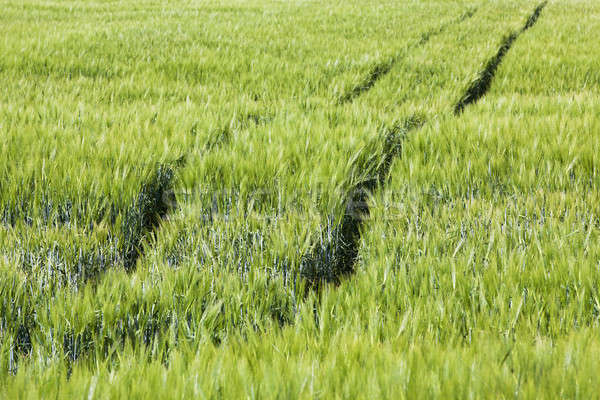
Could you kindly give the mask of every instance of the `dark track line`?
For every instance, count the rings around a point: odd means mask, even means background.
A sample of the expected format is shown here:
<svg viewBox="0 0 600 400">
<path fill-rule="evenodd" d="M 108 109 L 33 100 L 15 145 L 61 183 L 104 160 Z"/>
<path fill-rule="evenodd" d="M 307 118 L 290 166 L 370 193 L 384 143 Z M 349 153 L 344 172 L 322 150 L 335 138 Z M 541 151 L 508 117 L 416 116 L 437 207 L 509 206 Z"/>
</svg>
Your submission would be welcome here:
<svg viewBox="0 0 600 400">
<path fill-rule="evenodd" d="M 186 161 L 182 158 L 173 163 L 167 164 L 158 164 L 156 170 L 142 186 L 132 204 L 126 209 L 121 228 L 122 237 L 121 254 L 125 270 L 129 272 L 135 269 L 137 261 L 143 254 L 144 250 L 142 244 L 144 239 L 158 229 L 162 220 L 177 207 L 176 199 L 173 190 L 173 182 L 176 169 Z"/>
<path fill-rule="evenodd" d="M 370 90 L 376 83 L 380 79 L 388 73 L 392 68 L 402 57 L 402 55 L 398 54 L 383 62 L 375 65 L 361 83 L 355 86 L 349 91 L 340 97 L 337 104 L 342 104 L 351 102 L 362 94 Z M 444 24 L 437 28 L 423 33 L 419 41 L 407 49 L 417 48 L 424 45 L 433 37 L 441 33 L 451 25 L 460 23 L 473 16 L 476 11 L 476 7 L 468 10 L 455 20 Z"/>
<path fill-rule="evenodd" d="M 137 265 L 137 260 L 144 255 L 143 241 L 159 229 L 162 221 L 170 213 L 177 208 L 177 204 L 173 187 L 176 171 L 185 164 L 185 156 L 173 162 L 158 164 L 153 174 L 142 184 L 136 197 L 126 210 L 119 211 L 118 215 L 125 214 L 121 227 L 122 241 L 115 252 L 114 263 L 122 262 L 125 270 L 129 272 L 134 271 Z M 90 333 L 87 329 L 82 333 L 75 336 L 72 332 L 63 334 L 63 352 L 68 364 L 68 374 L 70 375 L 71 363 L 76 361 L 88 349 L 82 343 L 91 341 L 85 337 Z M 30 332 L 33 328 L 34 323 L 31 318 L 16 327 L 15 341 L 16 358 L 26 356 L 32 352 L 32 342 Z M 232 128 L 227 127 L 216 130 L 214 137 L 210 138 L 205 147 L 205 151 L 210 151 L 231 141 Z M 249 113 L 237 121 L 241 128 L 246 128 L 252 125 L 257 126 L 269 123 L 273 117 Z M 88 270 L 83 283 L 97 277 L 105 268 L 95 268 L 90 274 Z M 149 344 L 148 337 L 152 337 L 159 327 L 153 325 L 151 334 L 145 333 L 144 344 Z M 17 372 L 16 366 L 9 370 L 12 374 Z M 193 127 L 191 133 L 195 134 Z"/>
<path fill-rule="evenodd" d="M 171 212 L 178 207 L 173 189 L 173 181 L 176 169 L 182 167 L 185 162 L 185 156 L 176 161 L 168 164 L 159 164 L 155 172 L 141 187 L 136 198 L 126 211 L 121 231 L 123 240 L 120 251 L 125 271 L 134 271 L 138 259 L 143 256 L 144 250 L 142 244 L 145 239 L 159 228 L 161 221 Z M 247 113 L 236 120 L 235 127 L 228 126 L 215 130 L 204 146 L 204 151 L 209 152 L 231 142 L 235 129 L 245 129 L 251 126 L 256 127 L 270 123 L 274 117 L 270 115 L 263 115 L 255 113 Z M 191 133 L 195 134 L 194 126 Z"/>
<path fill-rule="evenodd" d="M 342 221 L 335 227 L 328 227 L 326 238 L 309 253 L 302 256 L 300 273 L 308 282 L 310 287 L 317 288 L 324 283 L 339 283 L 341 277 L 354 271 L 358 255 L 361 228 L 364 220 L 369 216 L 368 196 L 378 185 L 383 186 L 387 178 L 391 164 L 394 158 L 401 155 L 402 143 L 410 131 L 420 128 L 425 122 L 422 118 L 411 117 L 402 124 L 394 127 L 386 132 L 383 158 L 375 169 L 375 177 L 362 183 L 355 187 L 346 194 L 344 203 L 346 206 Z M 532 14 L 528 18 L 524 26 L 517 32 L 513 32 L 504 39 L 496 55 L 490 59 L 476 81 L 472 84 L 455 107 L 455 114 L 459 114 L 468 105 L 478 100 L 487 92 L 498 66 L 518 36 L 535 24 L 547 2 L 547 0 L 538 5 Z M 349 101 L 372 86 L 375 82 L 370 78 L 366 81 L 371 85 L 360 90 L 355 89 L 343 99 Z M 373 74 L 377 78 L 390 69 L 389 63 L 385 67 Z M 463 20 L 473 15 L 475 11 L 473 10 L 459 19 Z M 421 43 L 426 43 L 429 37 L 424 35 Z M 436 33 L 443 31 L 443 26 Z"/>
<path fill-rule="evenodd" d="M 535 25 L 543 9 L 546 5 L 548 1 L 544 1 L 537 6 L 533 12 L 528 18 L 524 26 L 519 31 L 508 34 L 503 40 L 496 54 L 488 60 L 483 69 L 475 80 L 470 85 L 457 103 L 454 108 L 454 115 L 460 115 L 468 105 L 475 103 L 487 93 L 491 86 L 492 81 L 500 64 L 518 37 L 527 30 Z"/>
<path fill-rule="evenodd" d="M 309 286 L 315 288 L 326 282 L 339 283 L 340 278 L 353 272 L 358 255 L 361 228 L 364 220 L 368 218 L 369 214 L 368 196 L 379 185 L 384 185 L 390 170 L 393 159 L 401 155 L 402 145 L 408 133 L 413 130 L 420 128 L 425 122 L 422 118 L 414 116 L 395 126 L 385 132 L 385 137 L 383 157 L 374 168 L 376 175 L 352 188 L 345 196 L 345 211 L 341 222 L 328 232 L 327 239 L 323 241 L 310 252 L 302 257 L 300 270 L 303 277 L 309 282 Z"/>
</svg>

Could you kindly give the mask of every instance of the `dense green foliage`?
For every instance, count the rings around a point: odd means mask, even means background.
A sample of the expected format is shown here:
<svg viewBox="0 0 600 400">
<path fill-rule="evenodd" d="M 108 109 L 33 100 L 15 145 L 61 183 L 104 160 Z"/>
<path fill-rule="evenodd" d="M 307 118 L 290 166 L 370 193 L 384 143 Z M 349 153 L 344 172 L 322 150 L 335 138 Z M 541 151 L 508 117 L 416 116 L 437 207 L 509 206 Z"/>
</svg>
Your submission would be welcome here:
<svg viewBox="0 0 600 400">
<path fill-rule="evenodd" d="M 440 397 L 594 397 L 600 357 L 600 116 L 600 60 L 595 56 L 600 6 L 590 1 L 483 0 L 351 1 L 87 1 L 0 1 L 0 89 L 0 398 L 226 397 L 387 398 Z"/>
</svg>

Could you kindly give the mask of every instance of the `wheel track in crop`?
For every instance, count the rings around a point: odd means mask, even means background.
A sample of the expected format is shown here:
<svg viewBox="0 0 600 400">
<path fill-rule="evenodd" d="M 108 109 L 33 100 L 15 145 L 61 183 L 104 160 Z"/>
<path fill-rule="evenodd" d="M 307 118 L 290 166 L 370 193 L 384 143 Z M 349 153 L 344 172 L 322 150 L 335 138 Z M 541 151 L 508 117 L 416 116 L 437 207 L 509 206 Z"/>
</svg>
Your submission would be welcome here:
<svg viewBox="0 0 600 400">
<path fill-rule="evenodd" d="M 419 128 L 425 123 L 424 119 L 418 116 L 413 116 L 383 131 L 383 154 L 373 169 L 374 173 L 372 177 L 353 186 L 344 197 L 344 214 L 339 224 L 326 234 L 327 239 L 320 241 L 321 245 L 315 246 L 311 252 L 303 256 L 301 263 L 301 274 L 309 283 L 310 287 L 318 287 L 324 282 L 330 282 L 339 283 L 340 278 L 353 272 L 358 254 L 361 228 L 363 223 L 369 216 L 368 196 L 378 187 L 385 185 L 393 160 L 401 155 L 403 143 L 409 132 Z"/>
<path fill-rule="evenodd" d="M 181 157 L 176 160 L 156 164 L 156 168 L 141 184 L 137 194 L 127 208 L 116 211 L 115 220 L 120 215 L 124 215 L 120 227 L 120 242 L 117 249 L 109 260 L 99 260 L 96 254 L 85 254 L 79 258 L 90 258 L 89 271 L 84 271 L 82 275 L 72 275 L 62 270 L 64 280 L 77 287 L 97 278 L 111 266 L 106 262 L 121 263 L 127 273 L 135 271 L 138 259 L 144 256 L 145 249 L 144 242 L 158 231 L 163 220 L 178 207 L 174 189 L 177 170 L 185 166 L 186 158 Z M 216 130 L 203 147 L 204 152 L 210 152 L 230 142 L 233 134 L 232 124 L 242 129 L 267 124 L 272 120 L 272 115 L 249 113 L 238 119 L 237 122 Z M 35 326 L 33 309 L 23 317 L 23 322 L 14 327 L 14 368 L 11 372 L 16 373 L 16 360 L 31 354 L 33 346 L 31 333 Z M 85 352 L 91 340 L 90 330 L 75 336 L 71 331 L 63 335 L 63 352 L 69 366 Z M 153 325 L 152 335 L 161 328 Z M 113 220 L 113 228 L 118 229 Z M 145 338 L 146 345 L 150 342 Z"/>
<path fill-rule="evenodd" d="M 103 239 L 94 239 L 73 245 L 68 243 L 64 246 L 56 242 L 29 244 L 21 237 L 17 237 L 14 247 L 5 247 L 0 253 L 15 260 L 23 271 L 29 274 L 42 272 L 44 276 L 35 275 L 46 284 L 56 280 L 60 286 L 65 285 L 74 289 L 98 280 L 105 271 L 121 265 L 128 273 L 135 270 L 137 261 L 152 244 L 146 240 L 155 235 L 164 219 L 178 207 L 174 190 L 177 172 L 185 164 L 185 156 L 177 160 L 157 163 L 146 177 L 142 179 L 136 195 L 127 204 L 108 203 L 100 207 L 93 219 L 94 223 L 83 223 L 81 219 L 83 211 L 69 201 L 64 204 L 53 204 L 51 197 L 42 195 L 42 204 L 43 210 L 47 209 L 47 215 L 37 229 L 53 228 L 75 224 L 85 227 L 84 234 L 92 236 L 97 224 L 105 220 L 108 233 Z M 236 131 L 268 124 L 273 118 L 273 114 L 249 112 L 238 116 L 223 126 L 211 131 L 205 144 L 201 145 L 201 154 L 211 152 L 230 143 Z M 20 207 L 0 207 L 3 211 L 0 228 L 14 228 L 20 218 L 33 221 L 29 216 L 33 211 L 33 201 L 27 201 Z M 190 128 L 190 134 L 196 135 L 196 126 Z M 33 191 L 37 190 L 33 185 L 27 185 Z M 64 212 L 54 213 L 56 209 Z"/>
<path fill-rule="evenodd" d="M 354 272 L 359 253 L 359 248 L 363 226 L 370 213 L 368 198 L 372 192 L 378 188 L 383 188 L 387 182 L 392 164 L 397 157 L 401 157 L 403 144 L 409 134 L 423 127 L 427 121 L 418 115 L 414 115 L 384 130 L 378 140 L 382 141 L 382 155 L 368 167 L 373 173 L 371 178 L 352 186 L 344 196 L 344 213 L 339 223 L 333 228 L 328 240 L 324 241 L 321 246 L 314 246 L 301 259 L 300 274 L 309 283 L 309 288 L 317 290 L 325 283 L 339 283 L 343 277 Z M 155 205 L 147 209 L 157 208 L 158 212 L 154 212 L 155 218 L 147 217 L 153 214 L 135 211 L 142 209 L 147 197 L 153 199 L 171 196 L 169 191 L 172 186 L 174 171 L 157 173 L 142 185 L 137 199 L 132 204 L 128 211 L 133 215 L 132 219 L 139 226 L 145 227 L 132 237 L 131 246 L 124 246 L 126 255 L 131 250 L 129 268 L 135 268 L 136 260 L 144 254 L 139 244 L 159 228 L 161 220 L 177 206 L 165 209 Z M 544 1 L 531 15 L 521 32 L 533 26 L 545 4 Z M 214 144 L 207 147 L 207 151 L 231 141 L 230 134 L 225 134 L 216 139 Z M 65 352 L 71 355 L 70 347 L 65 344 Z M 162 174 L 167 178 L 158 178 Z M 159 197 L 153 193 L 162 193 Z M 168 168 L 163 165 L 158 168 Z"/>
<path fill-rule="evenodd" d="M 385 185 L 393 159 L 401 155 L 402 143 L 408 133 L 423 126 L 425 122 L 421 117 L 413 116 L 387 130 L 384 134 L 384 152 L 379 164 L 375 169 L 375 176 L 354 186 L 345 196 L 345 210 L 341 221 L 331 232 L 332 240 L 317 248 L 311 253 L 303 257 L 301 269 L 303 276 L 312 282 L 322 281 L 337 282 L 341 276 L 353 272 L 357 257 L 362 223 L 369 216 L 368 196 L 376 187 Z M 185 162 L 181 159 L 172 165 L 159 165 L 154 174 L 148 181 L 143 183 L 134 201 L 125 212 L 122 228 L 122 244 L 121 251 L 124 267 L 128 271 L 135 269 L 137 261 L 143 254 L 143 241 L 157 230 L 162 220 L 177 207 L 173 189 L 173 180 L 175 173 L 175 166 L 179 167 Z M 499 65 L 519 35 L 534 26 L 547 3 L 545 0 L 537 6 L 521 29 L 506 36 L 496 54 L 486 62 L 485 67 L 467 89 L 455 106 L 454 111 L 458 116 L 468 105 L 476 102 L 487 93 Z M 400 58 L 396 57 L 389 62 L 375 66 L 365 81 L 340 99 L 341 103 L 351 101 L 372 87 Z M 456 20 L 443 25 L 434 30 L 424 33 L 415 47 L 421 46 L 428 42 L 431 37 L 441 33 L 449 26 L 461 22 L 474 15 L 476 9 L 470 9 Z M 231 141 L 231 132 L 225 128 L 220 135 L 206 145 L 208 151 Z M 243 119 L 251 121 L 257 126 L 266 123 L 271 120 L 253 114 Z"/>
<path fill-rule="evenodd" d="M 177 207 L 176 199 L 173 189 L 173 183 L 176 169 L 184 164 L 186 159 L 182 158 L 172 163 L 159 164 L 154 172 L 142 185 L 137 195 L 130 206 L 125 210 L 121 230 L 121 254 L 125 270 L 129 272 L 135 268 L 137 261 L 143 254 L 143 241 L 157 229 L 164 218 Z"/>
<path fill-rule="evenodd" d="M 339 282 L 342 276 L 354 272 L 359 250 L 362 226 L 369 214 L 368 196 L 374 189 L 385 186 L 393 160 L 401 156 L 403 143 L 409 133 L 421 128 L 427 122 L 418 116 L 414 116 L 384 131 L 382 155 L 373 169 L 375 176 L 352 187 L 344 197 L 345 211 L 342 219 L 333 230 L 332 239 L 320 247 L 314 246 L 301 262 L 301 272 L 313 287 L 319 287 L 324 282 Z M 143 242 L 158 230 L 163 219 L 177 208 L 173 192 L 173 187 L 176 170 L 184 164 L 184 158 L 170 163 L 158 164 L 154 173 L 142 183 L 137 196 L 124 212 L 124 221 L 122 234 L 124 239 L 120 249 L 126 270 L 130 271 L 134 270 L 138 260 L 143 254 Z M 518 36 L 535 24 L 546 4 L 544 1 L 538 6 L 519 32 L 510 34 L 504 41 L 495 57 L 489 60 L 479 77 L 489 75 L 482 83 L 483 90 L 475 96 L 471 94 L 470 89 L 475 93 L 476 80 L 469 88 L 455 107 L 455 113 L 460 114 L 466 106 L 475 102 L 485 95 L 489 87 L 500 62 Z M 74 361 L 85 351 L 85 335 L 75 336 L 70 333 L 63 335 L 63 348 L 65 355 Z M 28 354 L 32 352 L 32 338 L 30 334 L 30 327 L 34 322 L 15 327 L 15 345 L 17 353 Z M 223 145 L 231 140 L 229 132 L 217 138 L 206 147 L 207 151 Z M 152 325 L 152 329 L 160 330 L 160 327 Z"/>
<path fill-rule="evenodd" d="M 368 91 L 384 76 L 403 58 L 403 54 L 398 54 L 383 62 L 379 63 L 372 67 L 367 76 L 357 85 L 343 95 L 338 100 L 338 104 L 350 103 L 356 98 Z M 417 42 L 407 48 L 407 50 L 420 47 L 424 45 L 433 37 L 444 32 L 449 26 L 460 23 L 473 16 L 477 9 L 472 7 L 456 19 L 448 22 L 436 28 L 423 33 Z"/>
<path fill-rule="evenodd" d="M 143 183 L 135 199 L 124 213 L 124 220 L 121 230 L 123 242 L 121 246 L 121 254 L 125 271 L 134 271 L 138 259 L 143 256 L 144 248 L 141 244 L 158 229 L 163 219 L 178 207 L 173 187 L 176 170 L 184 166 L 186 157 L 182 157 L 174 162 L 158 165 L 154 173 L 147 181 Z M 222 128 L 215 130 L 203 147 L 204 152 L 210 152 L 231 142 L 235 130 L 264 125 L 272 121 L 272 116 L 267 114 L 247 113 L 235 120 L 236 122 Z"/>
<path fill-rule="evenodd" d="M 491 86 L 492 81 L 500 64 L 518 37 L 530 28 L 534 26 L 548 1 L 544 1 L 537 6 L 524 25 L 520 30 L 511 32 L 504 38 L 496 54 L 487 61 L 483 69 L 479 72 L 478 76 L 469 86 L 454 107 L 455 116 L 461 114 L 468 105 L 475 103 L 487 93 Z"/>
<path fill-rule="evenodd" d="M 158 165 L 154 173 L 147 181 L 143 183 L 136 197 L 124 214 L 124 221 L 121 227 L 122 243 L 120 252 L 125 270 L 130 271 L 134 270 L 138 259 L 144 255 L 144 249 L 143 242 L 158 230 L 162 221 L 178 207 L 177 201 L 173 187 L 176 170 L 184 166 L 186 157 L 182 157 L 174 162 Z M 251 126 L 256 127 L 270 123 L 273 118 L 270 114 L 248 113 L 236 119 L 236 122 L 216 130 L 203 147 L 204 152 L 211 152 L 231 142 L 235 129 L 246 129 Z"/>
<path fill-rule="evenodd" d="M 301 273 L 308 281 L 311 287 L 319 288 L 322 283 L 339 283 L 341 278 L 354 272 L 358 257 L 362 226 L 369 214 L 369 206 L 367 202 L 369 194 L 378 187 L 384 187 L 394 158 L 401 156 L 402 144 L 408 133 L 422 127 L 427 121 L 417 116 L 412 116 L 403 123 L 388 129 L 384 135 L 383 153 L 375 169 L 369 165 L 369 169 L 376 171 L 374 177 L 351 188 L 344 197 L 345 210 L 341 221 L 327 233 L 327 240 L 320 239 L 320 245 L 315 245 L 310 252 L 304 255 L 301 261 Z M 518 36 L 533 26 L 537 21 L 548 1 L 544 1 L 537 6 L 519 31 L 510 33 L 503 41 L 496 55 L 489 60 L 478 77 L 469 87 L 454 108 L 455 115 L 460 114 L 464 108 L 473 103 L 485 95 L 488 91 L 498 66 Z"/>
</svg>

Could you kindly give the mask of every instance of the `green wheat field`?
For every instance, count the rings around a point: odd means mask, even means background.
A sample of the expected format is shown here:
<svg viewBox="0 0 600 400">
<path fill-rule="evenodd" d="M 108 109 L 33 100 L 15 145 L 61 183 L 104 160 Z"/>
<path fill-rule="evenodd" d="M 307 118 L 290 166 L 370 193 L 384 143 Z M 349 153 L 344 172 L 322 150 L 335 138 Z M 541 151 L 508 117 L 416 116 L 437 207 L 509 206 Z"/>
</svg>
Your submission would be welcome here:
<svg viewBox="0 0 600 400">
<path fill-rule="evenodd" d="M 0 0 L 0 397 L 10 399 L 215 398 L 597 398 L 600 357 L 600 2 L 589 0 L 205 0 Z"/>
</svg>

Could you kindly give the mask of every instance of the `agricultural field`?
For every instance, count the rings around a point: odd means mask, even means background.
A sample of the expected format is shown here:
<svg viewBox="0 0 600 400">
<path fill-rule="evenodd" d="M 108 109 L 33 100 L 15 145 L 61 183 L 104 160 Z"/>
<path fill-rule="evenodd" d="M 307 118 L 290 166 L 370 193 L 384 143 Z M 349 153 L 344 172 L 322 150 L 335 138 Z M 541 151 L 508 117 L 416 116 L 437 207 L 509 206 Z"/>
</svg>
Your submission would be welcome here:
<svg viewBox="0 0 600 400">
<path fill-rule="evenodd" d="M 600 353 L 600 60 L 597 56 L 600 4 L 589 0 L 463 0 L 361 1 L 181 0 L 0 0 L 0 331 L 0 398 L 536 398 L 541 397 L 596 398 Z"/>
</svg>

